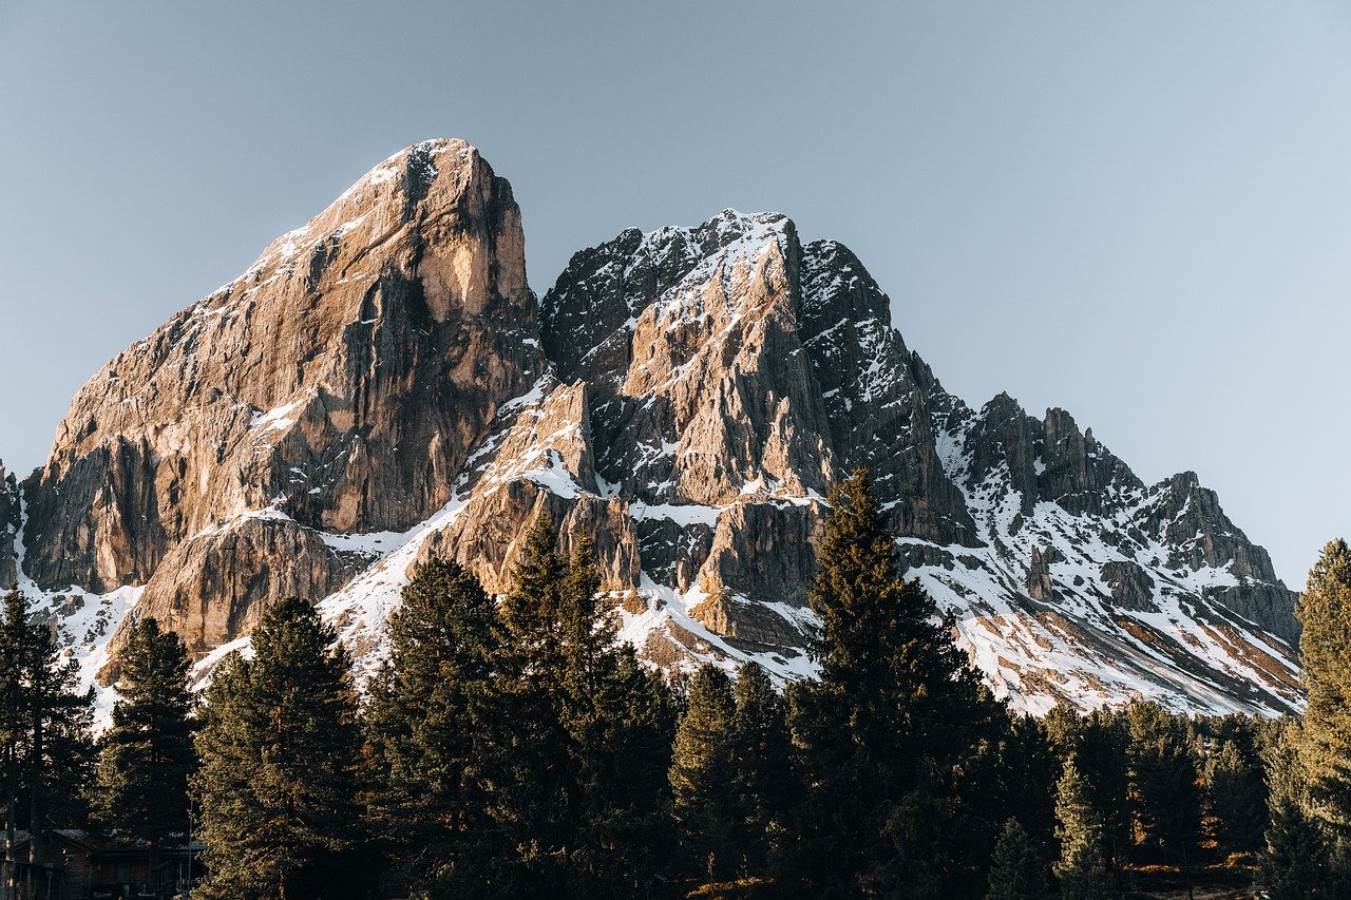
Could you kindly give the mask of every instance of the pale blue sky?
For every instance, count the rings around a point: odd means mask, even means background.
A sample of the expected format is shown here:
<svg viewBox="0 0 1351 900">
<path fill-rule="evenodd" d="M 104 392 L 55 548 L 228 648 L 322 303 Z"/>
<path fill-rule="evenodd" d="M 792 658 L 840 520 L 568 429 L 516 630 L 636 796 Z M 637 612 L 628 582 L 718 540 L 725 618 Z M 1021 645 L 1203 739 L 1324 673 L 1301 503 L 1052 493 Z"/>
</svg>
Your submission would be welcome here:
<svg viewBox="0 0 1351 900">
<path fill-rule="evenodd" d="M 1195 468 L 1239 525 L 1273 552 L 1279 573 L 1297 588 L 1323 540 L 1351 531 L 1351 421 L 1346 402 L 1351 352 L 1351 5 L 1327 2 L 756 3 L 325 3 L 0 1 L 0 458 L 24 471 L 40 462 L 71 393 L 112 354 L 241 271 L 270 238 L 303 222 L 373 164 L 406 144 L 437 135 L 469 138 L 513 184 L 524 214 L 531 284 L 542 294 L 573 251 L 632 225 L 693 224 L 723 207 L 788 212 L 806 238 L 833 237 L 851 245 L 892 297 L 897 325 L 948 386 L 976 406 L 1005 389 L 1035 413 L 1063 405 L 1148 480 Z"/>
</svg>

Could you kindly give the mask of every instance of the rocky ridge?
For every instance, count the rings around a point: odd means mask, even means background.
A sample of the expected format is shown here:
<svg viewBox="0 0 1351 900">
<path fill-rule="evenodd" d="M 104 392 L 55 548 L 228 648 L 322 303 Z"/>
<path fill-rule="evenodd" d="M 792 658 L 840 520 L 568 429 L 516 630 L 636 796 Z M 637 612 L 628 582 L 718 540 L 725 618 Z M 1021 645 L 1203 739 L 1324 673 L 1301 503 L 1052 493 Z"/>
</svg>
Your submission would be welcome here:
<svg viewBox="0 0 1351 900">
<path fill-rule="evenodd" d="M 813 544 L 833 481 L 856 466 L 868 467 L 911 571 L 956 618 L 959 635 L 997 694 L 1037 713 L 1062 700 L 1084 707 L 1146 695 L 1180 709 L 1278 712 L 1299 704 L 1292 594 L 1277 580 L 1265 551 L 1250 542 L 1190 472 L 1147 486 L 1063 409 L 1032 417 L 1004 394 L 975 411 L 947 392 L 891 325 L 892 303 L 849 249 L 829 240 L 803 243 L 787 217 L 724 211 L 698 227 L 630 231 L 578 253 L 540 301 L 527 287 L 520 217 L 509 188 L 467 143 L 431 140 L 387 159 L 306 226 L 273 242 L 245 275 L 194 305 L 107 365 L 74 399 L 47 464 L 22 484 L 26 518 L 17 520 L 19 487 L 0 488 L 1 575 L 7 558 L 22 561 L 21 582 L 60 626 L 88 676 L 115 681 L 118 622 L 153 613 L 184 636 L 204 673 L 227 651 L 247 646 L 247 633 L 266 604 L 291 593 L 318 602 L 366 670 L 380 661 L 382 628 L 412 567 L 437 555 L 466 562 L 493 591 L 506 588 L 524 527 L 545 512 L 563 525 L 563 547 L 580 531 L 592 535 L 627 638 L 659 666 L 757 659 L 781 680 L 812 675 L 806 590 L 814 565 Z"/>
</svg>

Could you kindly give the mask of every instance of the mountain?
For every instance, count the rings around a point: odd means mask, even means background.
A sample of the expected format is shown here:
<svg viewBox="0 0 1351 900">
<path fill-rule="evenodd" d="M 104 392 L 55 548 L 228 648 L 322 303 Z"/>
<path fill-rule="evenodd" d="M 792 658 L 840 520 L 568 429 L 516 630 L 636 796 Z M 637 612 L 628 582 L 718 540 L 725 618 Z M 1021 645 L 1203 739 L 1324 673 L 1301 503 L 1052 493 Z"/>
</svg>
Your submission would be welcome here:
<svg viewBox="0 0 1351 900">
<path fill-rule="evenodd" d="M 57 623 L 87 679 L 113 684 L 122 631 L 134 616 L 154 615 L 183 636 L 203 673 L 246 638 L 267 603 L 292 594 L 318 603 L 366 672 L 381 660 L 383 626 L 412 567 L 435 556 L 458 558 L 496 592 L 506 588 L 525 526 L 544 512 L 561 524 L 563 549 L 577 531 L 592 535 L 626 638 L 657 666 L 758 659 L 780 680 L 812 675 L 807 589 L 830 484 L 854 467 L 867 466 L 911 571 L 956 618 L 956 629 L 997 695 L 1037 713 L 1062 700 L 1084 707 L 1145 695 L 1182 710 L 1279 712 L 1299 705 L 1292 593 L 1191 472 L 1149 486 L 1061 409 L 1036 419 L 1003 394 L 975 411 L 947 391 L 891 325 L 892 303 L 849 249 L 833 241 L 802 242 L 788 217 L 725 211 L 696 227 L 633 231 L 577 253 L 541 300 L 528 288 L 521 219 L 509 185 L 464 141 L 435 140 L 413 146 L 383 161 L 313 220 L 271 243 L 244 275 L 183 311 L 105 366 L 74 398 L 45 466 L 1 493 L 0 575 L 10 559 L 40 612 Z"/>
</svg>

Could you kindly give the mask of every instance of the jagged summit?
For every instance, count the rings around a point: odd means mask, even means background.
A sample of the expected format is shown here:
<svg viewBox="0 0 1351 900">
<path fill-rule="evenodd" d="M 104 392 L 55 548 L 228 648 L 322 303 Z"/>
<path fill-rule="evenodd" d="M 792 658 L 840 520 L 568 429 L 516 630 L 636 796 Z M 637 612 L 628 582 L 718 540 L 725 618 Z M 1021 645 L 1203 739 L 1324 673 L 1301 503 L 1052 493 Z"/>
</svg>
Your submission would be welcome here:
<svg viewBox="0 0 1351 900">
<path fill-rule="evenodd" d="M 413 565 L 440 555 L 468 564 L 492 591 L 507 588 L 523 530 L 546 511 L 565 531 L 591 534 L 627 639 L 658 666 L 756 659 L 781 680 L 812 675 L 806 590 L 815 566 L 813 547 L 831 484 L 856 466 L 867 466 L 912 572 L 956 616 L 961 638 L 998 695 L 1037 712 L 1062 699 L 1085 707 L 1147 695 L 1180 709 L 1279 711 L 1298 703 L 1291 593 L 1193 475 L 1147 486 L 1063 409 L 1033 418 L 1004 393 L 975 411 L 947 392 L 892 325 L 890 300 L 852 251 L 834 241 L 802 242 L 787 216 L 724 210 L 698 226 L 626 231 L 576 254 L 541 300 L 528 289 L 519 212 L 508 184 L 464 141 L 425 141 L 382 161 L 307 225 L 271 242 L 250 269 L 115 358 L 75 397 L 46 465 L 18 488 L 0 474 L 0 575 L 17 558 L 89 677 L 114 678 L 119 626 L 128 616 L 155 615 L 184 636 L 203 670 L 240 645 L 265 605 L 289 593 L 317 602 L 366 671 L 381 659 L 383 626 Z"/>
</svg>

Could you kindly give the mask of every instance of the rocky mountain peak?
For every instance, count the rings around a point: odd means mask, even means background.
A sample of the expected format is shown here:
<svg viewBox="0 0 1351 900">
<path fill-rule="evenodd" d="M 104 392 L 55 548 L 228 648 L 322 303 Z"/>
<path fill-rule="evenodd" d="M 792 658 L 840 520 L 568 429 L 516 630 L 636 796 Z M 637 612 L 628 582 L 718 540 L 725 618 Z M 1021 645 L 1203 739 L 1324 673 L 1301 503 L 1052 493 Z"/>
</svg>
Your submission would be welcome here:
<svg viewBox="0 0 1351 900">
<path fill-rule="evenodd" d="M 450 501 L 451 481 L 501 403 L 523 392 L 544 371 L 535 298 L 527 286 L 520 216 L 509 186 L 463 141 L 428 141 L 403 150 L 376 166 L 317 217 L 269 244 L 245 274 L 193 305 L 113 360 L 80 391 L 58 430 L 50 460 L 25 485 L 28 507 L 26 570 L 40 586 L 108 592 L 123 585 L 147 585 L 139 608 L 204 637 L 195 646 L 203 651 L 248 626 L 242 611 L 286 591 L 320 599 L 352 574 L 310 530 L 341 534 L 408 528 Z M 261 582 L 250 574 L 278 559 L 263 548 L 304 546 L 314 562 L 304 579 L 278 578 Z M 221 624 L 202 632 L 202 617 Z"/>
<path fill-rule="evenodd" d="M 1148 487 L 1064 409 L 1035 418 L 1004 393 L 974 412 L 944 388 L 892 324 L 892 302 L 849 248 L 828 239 L 803 243 L 785 215 L 724 210 L 697 226 L 630 230 L 575 254 L 538 304 L 527 284 L 521 218 L 509 185 L 464 141 L 434 140 L 409 147 L 379 164 L 306 225 L 271 242 L 248 270 L 113 359 L 74 399 L 47 464 L 19 488 L 0 471 L 0 577 L 17 557 L 87 675 L 112 680 L 125 621 L 152 614 L 185 637 L 205 674 L 280 595 L 314 600 L 368 673 L 381 659 L 383 626 L 412 570 L 436 556 L 462 561 L 494 592 L 508 589 L 524 530 L 542 514 L 561 524 L 560 549 L 589 534 L 626 638 L 652 663 L 670 667 L 754 659 L 781 680 L 810 676 L 813 617 L 805 602 L 826 495 L 843 473 L 866 466 L 910 571 L 956 618 L 959 635 L 996 693 L 1033 712 L 1062 700 L 1086 707 L 1143 694 L 1182 709 L 1278 711 L 1298 703 L 1290 592 L 1192 474 Z"/>
</svg>

